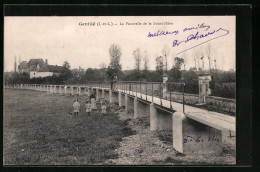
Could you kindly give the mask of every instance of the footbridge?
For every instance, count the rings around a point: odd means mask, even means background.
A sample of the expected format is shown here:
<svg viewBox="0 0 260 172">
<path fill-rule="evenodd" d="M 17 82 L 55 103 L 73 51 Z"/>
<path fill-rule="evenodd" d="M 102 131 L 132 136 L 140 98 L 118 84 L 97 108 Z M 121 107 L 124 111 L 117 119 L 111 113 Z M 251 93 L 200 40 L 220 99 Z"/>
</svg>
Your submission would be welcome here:
<svg viewBox="0 0 260 172">
<path fill-rule="evenodd" d="M 27 84 L 5 85 L 6 88 L 26 89 L 44 92 L 48 94 L 55 94 L 71 96 L 88 96 L 92 93 L 96 94 L 96 99 L 102 98 L 111 103 L 118 103 L 119 106 L 125 106 L 125 115 L 129 115 L 129 112 L 133 112 L 135 118 L 150 117 L 150 131 L 168 130 L 172 130 L 173 142 L 173 148 L 182 153 L 218 153 L 222 152 L 222 132 L 227 131 L 235 133 L 236 129 L 236 121 L 235 117 L 187 105 L 185 102 L 185 83 L 170 83 L 166 84 L 158 83 L 124 82 L 115 84 L 112 90 L 109 83 L 98 82 L 96 83 L 89 83 L 86 85 L 53 85 Z M 171 96 L 172 90 L 176 92 L 176 87 L 182 95 L 182 102 L 175 102 L 173 94 Z"/>
</svg>

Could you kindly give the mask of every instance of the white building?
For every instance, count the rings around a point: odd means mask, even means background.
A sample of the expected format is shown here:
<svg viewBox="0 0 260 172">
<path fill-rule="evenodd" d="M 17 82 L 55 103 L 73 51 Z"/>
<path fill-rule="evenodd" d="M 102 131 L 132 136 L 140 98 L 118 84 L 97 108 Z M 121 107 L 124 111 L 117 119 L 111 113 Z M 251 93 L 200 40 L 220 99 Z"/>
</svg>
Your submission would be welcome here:
<svg viewBox="0 0 260 172">
<path fill-rule="evenodd" d="M 30 79 L 33 78 L 37 78 L 42 77 L 42 78 L 50 76 L 53 76 L 54 72 L 45 72 L 31 71 L 30 74 Z"/>
</svg>

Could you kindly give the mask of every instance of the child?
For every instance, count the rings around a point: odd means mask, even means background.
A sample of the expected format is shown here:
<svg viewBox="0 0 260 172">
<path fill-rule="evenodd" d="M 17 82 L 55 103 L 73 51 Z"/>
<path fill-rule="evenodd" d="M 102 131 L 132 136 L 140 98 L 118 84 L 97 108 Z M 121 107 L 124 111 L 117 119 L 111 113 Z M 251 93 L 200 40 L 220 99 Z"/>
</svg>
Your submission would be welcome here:
<svg viewBox="0 0 260 172">
<path fill-rule="evenodd" d="M 91 108 L 91 104 L 87 99 L 85 107 L 86 109 L 87 114 L 90 116 Z"/>
<path fill-rule="evenodd" d="M 107 112 L 106 109 L 106 103 L 104 103 L 106 102 L 102 103 L 101 109 L 101 113 L 104 114 L 108 113 Z"/>
<path fill-rule="evenodd" d="M 74 115 L 78 116 L 80 107 L 80 104 L 77 99 L 75 99 L 73 105 L 74 111 Z"/>
<path fill-rule="evenodd" d="M 105 102 L 104 98 L 101 98 L 100 101 L 100 106 L 103 106 L 101 105 Z"/>
</svg>

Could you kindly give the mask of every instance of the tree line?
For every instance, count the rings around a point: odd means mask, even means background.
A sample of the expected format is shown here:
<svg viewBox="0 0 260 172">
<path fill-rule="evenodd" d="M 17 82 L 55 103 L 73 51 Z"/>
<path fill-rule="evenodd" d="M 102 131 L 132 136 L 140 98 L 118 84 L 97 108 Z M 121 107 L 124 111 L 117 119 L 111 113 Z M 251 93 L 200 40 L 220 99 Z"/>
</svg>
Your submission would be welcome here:
<svg viewBox="0 0 260 172">
<path fill-rule="evenodd" d="M 167 56 L 169 51 L 166 47 L 162 51 L 162 55 L 155 58 L 156 68 L 153 70 L 149 69 L 149 59 L 151 59 L 147 51 L 146 50 L 142 52 L 140 48 L 136 48 L 133 52 L 133 57 L 135 61 L 135 65 L 134 69 L 130 70 L 122 70 L 122 67 L 120 63 L 120 60 L 122 53 L 120 46 L 115 44 L 112 44 L 109 49 L 110 62 L 108 65 L 104 63 L 100 64 L 100 68 L 90 68 L 84 69 L 80 67 L 71 69 L 71 67 L 68 61 L 65 61 L 62 67 L 62 72 L 58 75 L 53 76 L 49 77 L 39 78 L 34 78 L 30 79 L 29 74 L 25 73 L 20 74 L 14 73 L 10 76 L 11 75 L 4 75 L 5 83 L 13 84 L 17 83 L 40 84 L 82 84 L 86 83 L 90 81 L 106 81 L 111 83 L 111 88 L 114 81 L 131 81 L 154 82 L 162 82 L 162 77 L 164 73 L 168 74 L 170 82 L 184 82 L 186 85 L 186 91 L 190 93 L 198 93 L 198 78 L 197 76 L 198 72 L 203 70 L 202 66 L 197 67 L 198 54 L 194 57 L 196 66 L 189 69 L 185 69 L 185 59 L 181 57 L 175 57 L 172 65 L 168 71 L 168 63 Z M 231 82 L 235 82 L 236 78 L 235 71 L 223 71 L 215 68 L 210 68 L 210 72 L 212 76 L 212 81 L 210 87 L 214 90 L 223 90 L 223 85 L 220 83 Z M 207 48 L 207 56 L 210 56 L 211 52 L 211 48 Z M 218 93 L 213 92 L 213 94 L 218 95 Z M 234 97 L 234 93 L 233 95 L 228 97 Z M 231 91 L 236 88 L 232 88 Z"/>
</svg>

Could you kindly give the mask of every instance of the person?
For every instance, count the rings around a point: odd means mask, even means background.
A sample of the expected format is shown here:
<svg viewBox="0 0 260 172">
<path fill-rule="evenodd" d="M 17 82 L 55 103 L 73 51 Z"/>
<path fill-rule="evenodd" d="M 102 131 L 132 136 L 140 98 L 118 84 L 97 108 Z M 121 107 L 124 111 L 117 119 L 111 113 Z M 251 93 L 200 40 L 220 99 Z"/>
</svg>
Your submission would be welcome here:
<svg viewBox="0 0 260 172">
<path fill-rule="evenodd" d="M 74 109 L 74 115 L 78 116 L 80 107 L 80 102 L 79 104 L 78 99 L 74 99 L 73 107 Z"/>
<path fill-rule="evenodd" d="M 102 114 L 106 114 L 107 113 L 106 108 L 106 104 L 107 103 L 103 102 L 101 108 L 101 112 Z"/>
<path fill-rule="evenodd" d="M 91 110 L 91 104 L 88 99 L 86 102 L 86 105 L 85 106 L 87 114 L 90 116 Z"/>
<path fill-rule="evenodd" d="M 103 97 L 100 99 L 100 106 L 102 106 L 102 103 L 105 101 Z"/>
<path fill-rule="evenodd" d="M 91 108 L 93 110 L 97 109 L 96 102 L 96 98 L 94 94 L 93 95 L 93 91 L 90 96 Z"/>
</svg>

